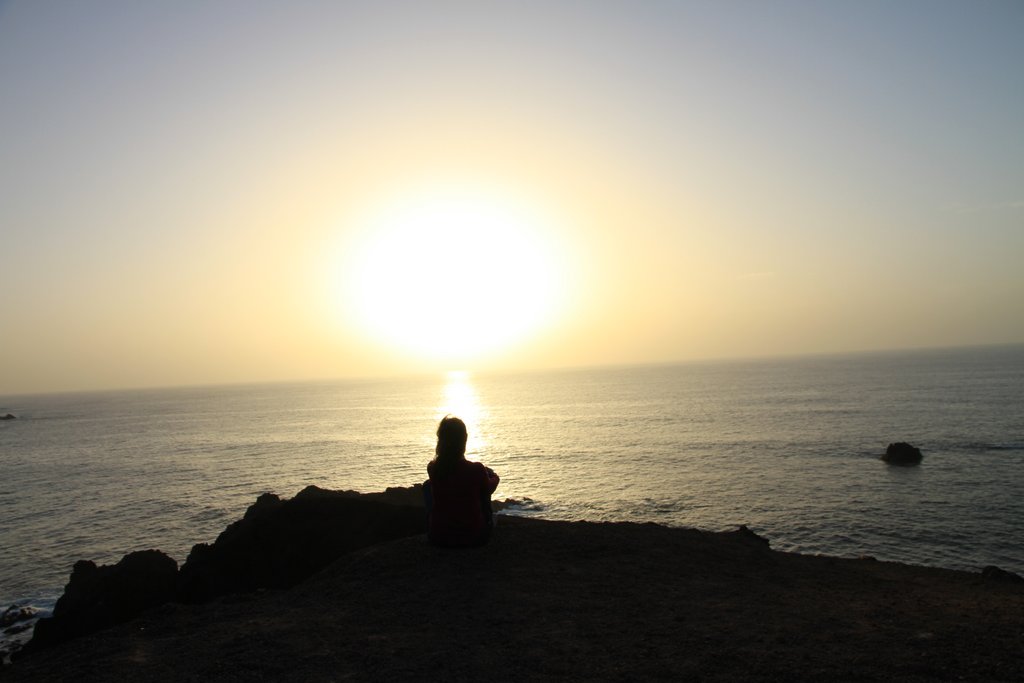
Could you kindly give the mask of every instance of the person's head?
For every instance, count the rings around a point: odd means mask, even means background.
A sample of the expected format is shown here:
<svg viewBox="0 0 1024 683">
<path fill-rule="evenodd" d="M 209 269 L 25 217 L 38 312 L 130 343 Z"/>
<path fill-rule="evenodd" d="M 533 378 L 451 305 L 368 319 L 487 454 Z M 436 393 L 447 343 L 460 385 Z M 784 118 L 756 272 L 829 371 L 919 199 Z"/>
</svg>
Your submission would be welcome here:
<svg viewBox="0 0 1024 683">
<path fill-rule="evenodd" d="M 460 418 L 449 415 L 440 420 L 437 430 L 437 443 L 435 451 L 437 461 L 443 463 L 450 463 L 464 458 L 468 436 L 466 425 Z"/>
</svg>

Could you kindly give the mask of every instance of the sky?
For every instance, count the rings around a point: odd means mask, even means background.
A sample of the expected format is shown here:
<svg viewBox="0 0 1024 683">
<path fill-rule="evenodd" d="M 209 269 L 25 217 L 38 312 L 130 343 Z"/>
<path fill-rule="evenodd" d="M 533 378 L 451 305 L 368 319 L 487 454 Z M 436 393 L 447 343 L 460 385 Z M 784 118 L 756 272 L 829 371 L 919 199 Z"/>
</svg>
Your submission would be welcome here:
<svg viewBox="0 0 1024 683">
<path fill-rule="evenodd" d="M 23 2 L 0 2 L 0 395 L 49 391 L 379 376 L 454 370 L 488 371 L 1024 342 L 1024 4 L 1017 2 L 459 2 Z"/>
</svg>

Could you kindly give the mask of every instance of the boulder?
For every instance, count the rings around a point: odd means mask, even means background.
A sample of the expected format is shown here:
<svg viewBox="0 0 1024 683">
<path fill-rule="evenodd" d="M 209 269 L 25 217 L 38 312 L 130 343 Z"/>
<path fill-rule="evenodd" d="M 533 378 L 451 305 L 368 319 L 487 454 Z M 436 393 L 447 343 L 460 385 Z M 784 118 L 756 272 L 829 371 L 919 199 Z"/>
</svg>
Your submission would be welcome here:
<svg viewBox="0 0 1024 683">
<path fill-rule="evenodd" d="M 148 609 L 173 599 L 177 572 L 177 562 L 157 549 L 129 553 L 113 566 L 97 566 L 94 562 L 82 560 L 75 563 L 69 582 L 54 608 L 52 617 L 40 619 L 36 624 L 32 639 L 26 649 L 39 649 L 125 621 Z"/>
<path fill-rule="evenodd" d="M 6 628 L 18 623 L 34 618 L 38 612 L 36 608 L 29 606 L 17 605 L 16 604 L 8 607 L 0 616 L 0 628 Z"/>
<path fill-rule="evenodd" d="M 923 457 L 920 449 L 906 442 L 897 442 L 889 444 L 884 455 L 882 456 L 882 460 L 890 464 L 903 465 L 912 465 L 919 464 Z"/>
<path fill-rule="evenodd" d="M 413 501 L 410 493 L 390 490 L 381 494 L 359 494 L 347 491 L 332 491 L 309 486 L 291 499 L 283 500 L 272 494 L 262 494 L 241 520 L 228 526 L 213 543 L 194 546 L 178 575 L 177 598 L 183 602 L 203 602 L 224 594 L 246 592 L 262 588 L 284 588 L 295 584 L 319 570 L 343 554 L 356 549 L 406 536 L 426 533 L 426 519 L 420 495 L 420 505 L 392 504 L 383 500 Z"/>
<path fill-rule="evenodd" d="M 0 420 L 12 420 L 16 419 L 16 416 L 12 414 L 8 413 L 7 414 L 0 416 Z"/>
</svg>

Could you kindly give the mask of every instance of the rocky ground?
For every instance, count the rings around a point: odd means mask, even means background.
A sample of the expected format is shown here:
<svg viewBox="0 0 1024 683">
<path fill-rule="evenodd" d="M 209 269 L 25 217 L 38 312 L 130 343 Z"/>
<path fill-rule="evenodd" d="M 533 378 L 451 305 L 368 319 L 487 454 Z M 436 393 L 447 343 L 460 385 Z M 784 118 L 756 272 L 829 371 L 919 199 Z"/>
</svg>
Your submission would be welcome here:
<svg viewBox="0 0 1024 683">
<path fill-rule="evenodd" d="M 349 552 L 293 588 L 224 596 L 205 604 L 167 603 L 128 622 L 27 655 L 0 673 L 0 679 L 92 681 L 130 679 L 165 681 L 338 680 L 544 680 L 548 679 L 760 681 L 775 680 L 929 681 L 938 680 L 1024 681 L 1024 584 L 1014 579 L 872 561 L 777 553 L 750 532 L 713 533 L 651 525 L 580 523 L 502 517 L 491 544 L 474 550 L 441 550 L 428 545 L 421 534 Z"/>
</svg>

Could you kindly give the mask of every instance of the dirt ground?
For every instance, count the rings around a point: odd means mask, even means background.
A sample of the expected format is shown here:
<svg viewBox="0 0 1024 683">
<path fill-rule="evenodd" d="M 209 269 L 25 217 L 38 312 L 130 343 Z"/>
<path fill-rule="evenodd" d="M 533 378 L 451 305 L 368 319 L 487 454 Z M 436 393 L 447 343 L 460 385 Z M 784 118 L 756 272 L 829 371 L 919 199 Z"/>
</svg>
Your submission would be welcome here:
<svg viewBox="0 0 1024 683">
<path fill-rule="evenodd" d="M 651 524 L 563 522 L 503 517 L 489 546 L 475 550 L 441 550 L 413 537 L 356 551 L 293 589 L 229 597 L 204 605 L 168 604 L 126 624 L 29 656 L 2 670 L 0 679 L 90 681 L 132 679 L 157 681 L 532 680 L 561 679 L 715 681 L 847 681 L 1024 681 L 1024 583 L 989 579 L 976 574 L 857 559 L 805 556 L 771 551 L 754 535 L 667 528 Z"/>
</svg>

